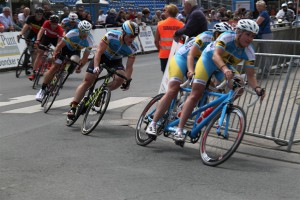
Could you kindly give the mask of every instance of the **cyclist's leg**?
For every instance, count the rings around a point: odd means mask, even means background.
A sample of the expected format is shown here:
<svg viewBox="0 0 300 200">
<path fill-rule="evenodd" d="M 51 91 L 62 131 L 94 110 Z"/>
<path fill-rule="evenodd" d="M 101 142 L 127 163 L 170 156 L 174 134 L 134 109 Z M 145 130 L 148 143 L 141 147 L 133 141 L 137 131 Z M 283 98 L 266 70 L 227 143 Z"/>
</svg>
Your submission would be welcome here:
<svg viewBox="0 0 300 200">
<path fill-rule="evenodd" d="M 120 59 L 112 61 L 108 60 L 104 54 L 101 58 L 101 63 L 104 63 L 109 67 L 116 69 L 117 72 L 125 76 L 125 68 L 122 63 L 122 59 Z M 120 87 L 124 81 L 124 79 L 116 75 L 115 75 L 112 81 L 108 84 L 108 88 L 111 90 L 114 90 Z"/>
<path fill-rule="evenodd" d="M 202 57 L 200 57 L 196 64 L 195 71 L 195 75 L 191 93 L 188 97 L 184 105 L 181 113 L 180 120 L 175 136 L 178 136 L 174 138 L 178 140 L 183 140 L 184 138 L 182 135 L 183 131 L 183 128 L 197 103 L 202 96 L 206 86 L 207 82 L 209 79 L 214 70 L 212 67 L 209 68 L 204 65 L 206 59 Z"/>
<path fill-rule="evenodd" d="M 187 70 L 186 60 L 184 59 L 177 58 L 173 56 L 170 62 L 169 71 L 168 70 L 169 76 L 169 78 L 168 89 L 164 96 L 162 97 L 157 106 L 156 110 L 154 114 L 153 120 L 149 126 L 147 128 L 146 133 L 154 135 L 156 135 L 156 124 L 157 122 L 163 115 L 168 109 L 172 101 L 176 96 L 177 95 L 180 88 L 180 84 L 182 83 L 184 78 L 184 74 L 186 74 Z"/>
</svg>

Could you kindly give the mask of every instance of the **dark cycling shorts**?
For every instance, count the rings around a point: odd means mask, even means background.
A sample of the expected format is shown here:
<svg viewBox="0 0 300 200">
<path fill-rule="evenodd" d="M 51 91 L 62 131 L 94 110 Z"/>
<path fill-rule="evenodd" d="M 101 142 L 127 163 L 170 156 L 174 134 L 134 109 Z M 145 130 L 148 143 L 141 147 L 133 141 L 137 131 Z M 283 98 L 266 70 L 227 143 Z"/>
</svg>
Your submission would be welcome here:
<svg viewBox="0 0 300 200">
<path fill-rule="evenodd" d="M 105 63 L 109 68 L 113 68 L 117 70 L 125 70 L 125 68 L 122 63 L 122 59 L 113 60 L 109 60 L 105 55 L 104 53 L 101 57 L 100 64 L 101 64 Z M 86 71 L 86 72 L 93 73 L 94 67 L 94 57 L 90 62 Z"/>
<path fill-rule="evenodd" d="M 35 41 L 37 37 L 37 34 L 33 31 L 30 30 L 27 35 L 26 33 L 25 36 L 26 34 L 26 39 L 30 40 Z"/>
<path fill-rule="evenodd" d="M 47 46 L 51 44 L 56 47 L 58 40 L 58 38 L 51 38 L 45 35 L 43 35 L 41 40 L 40 43 L 41 44 L 45 46 Z M 46 50 L 44 47 L 40 46 L 39 45 L 39 49 L 44 50 Z"/>
</svg>

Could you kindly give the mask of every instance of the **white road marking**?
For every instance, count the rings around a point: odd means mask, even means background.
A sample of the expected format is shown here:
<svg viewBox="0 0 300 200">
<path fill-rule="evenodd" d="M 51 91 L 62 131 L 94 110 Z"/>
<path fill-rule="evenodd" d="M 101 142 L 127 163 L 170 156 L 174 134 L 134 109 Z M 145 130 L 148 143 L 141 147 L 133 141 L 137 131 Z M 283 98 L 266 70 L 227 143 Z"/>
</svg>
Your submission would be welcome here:
<svg viewBox="0 0 300 200">
<path fill-rule="evenodd" d="M 18 97 L 10 98 L 10 100 L 6 102 L 0 102 L 0 107 L 7 106 L 7 105 L 11 105 L 24 102 L 31 101 L 34 99 L 35 99 L 35 95 L 27 95 Z"/>
<path fill-rule="evenodd" d="M 121 99 L 115 101 L 111 101 L 108 107 L 108 111 L 109 110 L 126 106 L 137 104 L 149 98 L 147 97 L 129 97 Z M 38 105 L 30 106 L 17 109 L 15 109 L 3 112 L 1 113 L 19 113 L 28 114 L 35 113 L 43 111 L 43 109 L 39 103 Z M 66 106 L 70 103 L 73 98 L 68 98 L 66 99 L 58 100 L 54 102 L 51 109 L 53 109 Z M 33 95 L 30 100 L 34 99 L 35 96 Z"/>
</svg>

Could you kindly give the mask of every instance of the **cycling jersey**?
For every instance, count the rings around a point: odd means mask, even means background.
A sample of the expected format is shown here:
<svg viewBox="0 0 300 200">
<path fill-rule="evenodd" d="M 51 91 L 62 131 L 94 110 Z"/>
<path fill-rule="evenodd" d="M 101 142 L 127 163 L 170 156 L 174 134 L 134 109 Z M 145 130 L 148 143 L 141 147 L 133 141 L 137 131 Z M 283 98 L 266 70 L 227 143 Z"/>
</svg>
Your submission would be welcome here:
<svg viewBox="0 0 300 200">
<path fill-rule="evenodd" d="M 67 42 L 66 43 L 66 46 L 72 51 L 80 50 L 84 48 L 89 51 L 91 50 L 94 43 L 93 38 L 93 36 L 89 33 L 88 37 L 85 39 L 84 40 L 79 37 L 79 30 L 77 29 L 72 29 L 63 37 L 63 41 Z"/>
<path fill-rule="evenodd" d="M 78 25 L 80 21 L 79 19 L 76 20 L 74 24 L 70 23 L 71 20 L 68 18 L 64 18 L 61 23 L 63 28 L 67 34 L 70 30 L 78 28 Z"/>
<path fill-rule="evenodd" d="M 43 26 L 41 27 L 45 29 L 45 33 L 44 34 L 50 38 L 58 38 L 63 36 L 63 30 L 61 26 L 60 25 L 56 25 L 58 26 L 53 30 L 51 27 L 51 23 L 50 20 L 46 20 L 43 25 Z"/>
<path fill-rule="evenodd" d="M 26 21 L 26 24 L 30 26 L 31 29 L 30 30 L 26 38 L 31 40 L 32 39 L 36 39 L 38 33 L 42 26 L 45 21 L 45 19 L 43 18 L 39 21 L 37 21 L 35 16 L 29 16 Z"/>
<path fill-rule="evenodd" d="M 137 52 L 138 48 L 137 44 L 134 42 L 129 46 L 128 46 L 124 43 L 123 42 L 122 32 L 117 30 L 114 30 L 107 32 L 102 39 L 108 46 L 105 52 L 104 53 L 109 60 L 113 60 L 120 59 L 125 56 L 135 56 L 136 52 Z"/>
<path fill-rule="evenodd" d="M 188 67 L 187 66 L 187 56 L 192 46 L 197 46 L 201 53 L 205 48 L 213 39 L 213 33 L 209 31 L 206 31 L 198 35 L 190 41 L 181 47 L 179 49 L 176 53 L 172 58 L 170 62 L 169 69 L 169 78 L 171 82 L 171 80 L 175 80 L 181 82 L 182 82 L 185 75 L 186 75 Z M 196 63 L 199 58 L 200 57 L 196 58 L 195 59 L 194 63 Z"/>
<path fill-rule="evenodd" d="M 225 32 L 220 35 L 216 41 L 208 45 L 202 53 L 200 58 L 196 64 L 195 74 L 195 78 L 194 83 L 198 83 L 206 85 L 207 82 L 211 76 L 215 71 L 219 71 L 219 69 L 216 65 L 212 59 L 215 48 L 222 48 L 224 51 L 222 55 L 222 59 L 229 68 L 235 71 L 237 70 L 232 66 L 237 66 L 240 62 L 244 61 L 244 66 L 247 68 L 253 68 L 255 59 L 255 53 L 254 49 L 252 45 L 244 48 L 240 48 L 235 45 L 236 36 L 236 32 Z M 221 82 L 224 77 L 223 72 L 221 77 L 219 72 L 217 79 Z"/>
</svg>

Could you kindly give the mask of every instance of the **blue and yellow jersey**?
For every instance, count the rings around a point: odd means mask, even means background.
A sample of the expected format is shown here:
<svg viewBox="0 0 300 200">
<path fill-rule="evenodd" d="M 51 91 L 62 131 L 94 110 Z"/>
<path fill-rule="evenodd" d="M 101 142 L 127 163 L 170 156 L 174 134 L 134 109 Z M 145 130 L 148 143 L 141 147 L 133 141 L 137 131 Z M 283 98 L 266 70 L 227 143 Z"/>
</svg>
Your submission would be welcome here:
<svg viewBox="0 0 300 200">
<path fill-rule="evenodd" d="M 89 33 L 88 37 L 85 39 L 84 40 L 79 37 L 79 30 L 77 29 L 72 29 L 63 37 L 63 41 L 67 42 L 66 43 L 67 48 L 68 47 L 70 51 L 82 50 L 84 48 L 89 51 L 91 50 L 94 43 L 93 38 L 93 36 Z"/>
<path fill-rule="evenodd" d="M 108 46 L 108 47 L 104 53 L 109 60 L 113 60 L 120 59 L 125 56 L 135 56 L 138 50 L 138 47 L 136 43 L 134 42 L 129 46 L 126 45 L 123 41 L 122 32 L 117 30 L 112 30 L 108 32 L 107 32 L 102 39 Z"/>
<path fill-rule="evenodd" d="M 210 44 L 206 48 L 202 53 L 202 57 L 212 58 L 214 50 L 217 48 L 221 48 L 225 51 L 222 55 L 223 60 L 227 65 L 236 66 L 242 61 L 246 62 L 245 63 L 245 67 L 252 68 L 254 67 L 255 56 L 255 52 L 253 47 L 252 44 L 245 48 L 240 48 L 235 45 L 235 41 L 236 33 L 232 31 L 228 32 L 225 32 L 221 34 L 215 42 Z M 205 63 L 205 65 L 209 65 L 217 67 L 213 61 L 212 59 L 207 59 L 205 60 L 210 63 Z"/>
<path fill-rule="evenodd" d="M 70 30 L 78 28 L 78 25 L 80 21 L 81 20 L 77 19 L 75 24 L 71 24 L 69 18 L 64 18 L 61 23 L 61 25 L 66 33 L 68 33 Z"/>
</svg>

